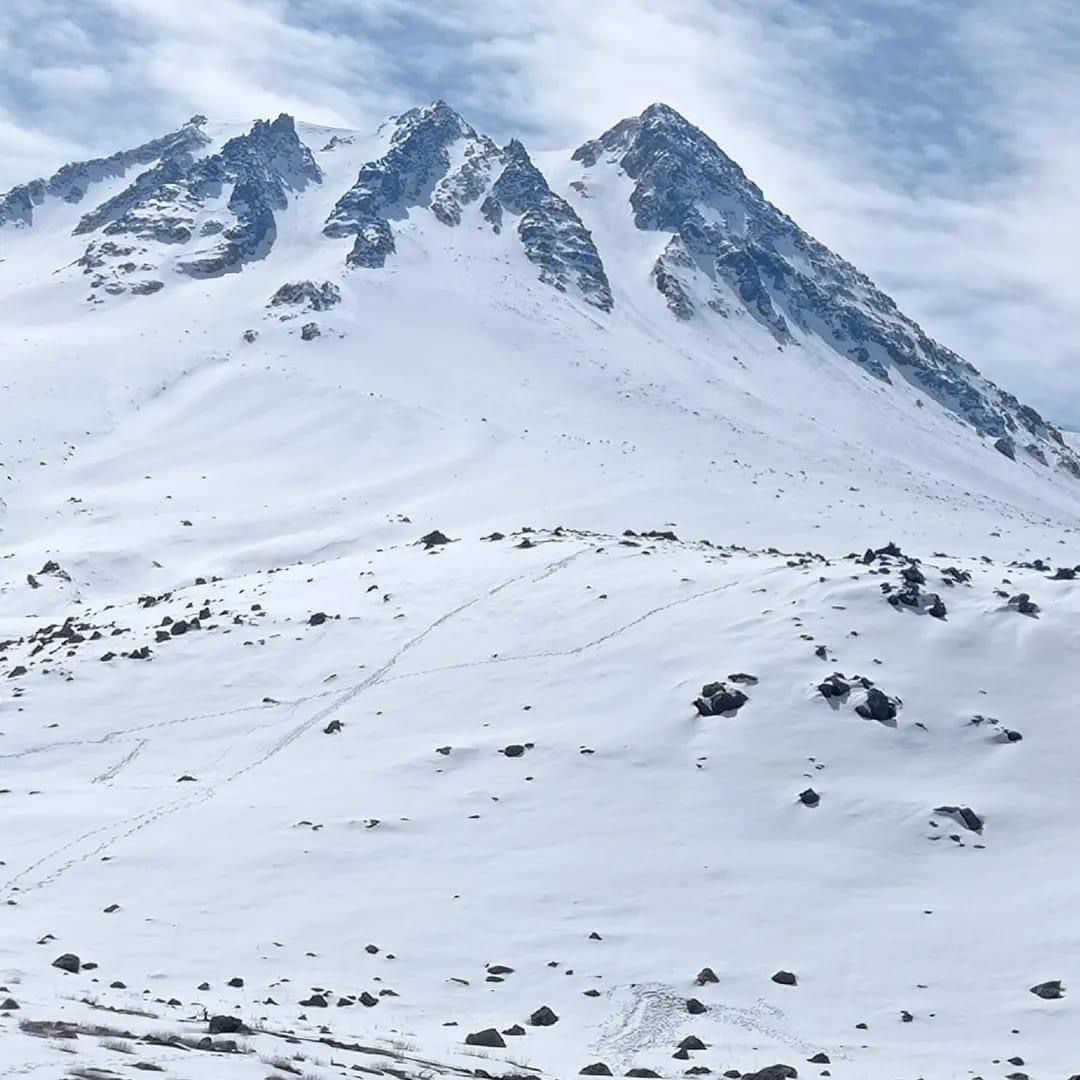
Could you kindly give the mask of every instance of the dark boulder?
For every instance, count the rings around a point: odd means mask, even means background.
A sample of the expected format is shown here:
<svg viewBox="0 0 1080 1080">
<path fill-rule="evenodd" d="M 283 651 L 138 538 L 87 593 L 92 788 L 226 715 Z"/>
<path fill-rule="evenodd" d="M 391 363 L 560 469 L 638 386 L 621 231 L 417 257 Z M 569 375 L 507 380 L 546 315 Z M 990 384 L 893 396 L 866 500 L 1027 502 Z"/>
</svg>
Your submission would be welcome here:
<svg viewBox="0 0 1080 1080">
<path fill-rule="evenodd" d="M 971 831 L 978 833 L 982 832 L 984 825 L 983 819 L 969 807 L 947 806 L 940 806 L 935 808 L 934 812 L 949 815 L 958 820 L 963 826 Z"/>
<path fill-rule="evenodd" d="M 605 1063 L 596 1063 L 588 1065 L 581 1069 L 579 1075 L 585 1075 L 612 1076 L 611 1070 Z"/>
<path fill-rule="evenodd" d="M 796 975 L 788 971 L 780 970 L 774 974 L 771 978 L 773 982 L 781 985 L 792 986 L 797 985 L 797 979 Z"/>
<path fill-rule="evenodd" d="M 422 537 L 419 542 L 426 548 L 431 548 L 437 546 L 445 545 L 452 542 L 444 533 L 436 529 Z"/>
<path fill-rule="evenodd" d="M 79 973 L 81 966 L 80 958 L 74 954 L 62 954 L 53 961 L 51 966 L 57 968 L 66 972 L 75 974 Z"/>
<path fill-rule="evenodd" d="M 208 1031 L 210 1035 L 240 1033 L 245 1029 L 241 1018 L 228 1015 L 214 1015 L 208 1021 Z"/>
<path fill-rule="evenodd" d="M 1030 988 L 1031 993 L 1045 1000 L 1053 1000 L 1062 998 L 1065 992 L 1065 988 L 1060 980 L 1051 980 L 1051 981 L 1040 983 Z"/>
<path fill-rule="evenodd" d="M 868 691 L 866 701 L 855 708 L 857 714 L 867 719 L 872 719 L 882 723 L 887 723 L 895 719 L 897 715 L 897 704 L 877 688 L 872 688 Z"/>
<path fill-rule="evenodd" d="M 816 807 L 820 802 L 820 796 L 813 788 L 808 788 L 799 794 L 799 799 L 802 804 L 808 807 Z"/>
<path fill-rule="evenodd" d="M 851 687 L 843 678 L 838 675 L 834 674 L 818 685 L 818 690 L 826 699 L 846 696 L 850 692 Z"/>
<path fill-rule="evenodd" d="M 689 1051 L 699 1051 L 707 1048 L 705 1043 L 698 1037 L 694 1035 L 688 1035 L 681 1040 L 678 1045 L 678 1049 Z"/>
<path fill-rule="evenodd" d="M 739 690 L 732 690 L 721 684 L 707 684 L 703 689 L 703 694 L 693 702 L 700 716 L 720 715 L 730 712 L 736 712 L 749 700 L 746 694 Z M 712 691 L 708 695 L 704 691 Z"/>
<path fill-rule="evenodd" d="M 719 980 L 714 971 L 709 967 L 704 967 L 697 975 L 695 981 L 698 986 L 703 986 L 707 984 L 718 984 Z"/>
<path fill-rule="evenodd" d="M 695 998 L 687 999 L 686 1005 L 688 1013 L 692 1015 L 697 1015 L 702 1014 L 708 1011 L 707 1006 L 699 1000 Z"/>
<path fill-rule="evenodd" d="M 501 1034 L 495 1028 L 489 1028 L 473 1033 L 467 1034 L 464 1041 L 466 1045 L 480 1046 L 498 1048 L 505 1048 L 506 1044 Z"/>
<path fill-rule="evenodd" d="M 531 1026 L 551 1026 L 558 1022 L 559 1018 L 550 1007 L 545 1005 L 538 1009 L 530 1015 L 529 1022 Z"/>
</svg>

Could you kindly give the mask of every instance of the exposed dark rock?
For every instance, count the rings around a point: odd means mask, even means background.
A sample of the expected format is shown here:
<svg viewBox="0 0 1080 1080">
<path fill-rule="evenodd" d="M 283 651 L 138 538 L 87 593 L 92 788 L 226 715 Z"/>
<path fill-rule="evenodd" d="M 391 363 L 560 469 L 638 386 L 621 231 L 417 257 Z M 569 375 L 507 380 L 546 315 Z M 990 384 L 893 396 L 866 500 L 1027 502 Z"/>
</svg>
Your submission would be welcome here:
<svg viewBox="0 0 1080 1080">
<path fill-rule="evenodd" d="M 75 974 L 79 973 L 81 967 L 81 963 L 80 959 L 77 955 L 68 953 L 58 957 L 52 962 L 52 966 L 66 972 Z"/>
<path fill-rule="evenodd" d="M 466 1045 L 480 1046 L 498 1048 L 505 1048 L 505 1041 L 499 1031 L 493 1028 L 489 1028 L 473 1033 L 467 1034 L 464 1041 Z"/>
<path fill-rule="evenodd" d="M 820 796 L 813 788 L 808 788 L 799 794 L 799 799 L 802 804 L 809 807 L 816 807 L 820 802 Z"/>
<path fill-rule="evenodd" d="M 549 1006 L 545 1005 L 533 1012 L 528 1020 L 531 1026 L 551 1026 L 558 1022 L 559 1018 Z"/>
<path fill-rule="evenodd" d="M 709 967 L 704 967 L 696 976 L 695 981 L 698 986 L 703 986 L 707 984 L 718 984 L 719 980 L 714 971 Z"/>
<path fill-rule="evenodd" d="M 692 1015 L 697 1015 L 702 1014 L 708 1011 L 707 1007 L 699 1000 L 695 998 L 687 999 L 686 1005 L 688 1013 Z"/>
<path fill-rule="evenodd" d="M 1040 611 L 1039 606 L 1030 599 L 1030 595 L 1026 593 L 1019 593 L 1009 599 L 1008 603 L 1010 607 L 1022 614 L 1035 615 Z"/>
<path fill-rule="evenodd" d="M 818 689 L 822 696 L 826 698 L 836 698 L 846 696 L 850 691 L 852 686 L 840 676 L 835 673 L 818 685 Z"/>
<path fill-rule="evenodd" d="M 20 1008 L 19 1004 L 12 998 L 8 997 L 3 1000 L 0 1004 L 0 1012 L 6 1012 L 19 1010 Z"/>
<path fill-rule="evenodd" d="M 367 991 L 363 991 L 360 995 L 358 1001 L 365 1007 L 370 1008 L 379 1004 L 379 999 Z"/>
<path fill-rule="evenodd" d="M 744 1074 L 742 1080 L 791 1080 L 799 1075 L 794 1067 L 783 1064 L 774 1064 L 756 1072 Z"/>
<path fill-rule="evenodd" d="M 231 1034 L 243 1032 L 245 1028 L 242 1021 L 239 1017 L 218 1014 L 211 1017 L 208 1023 L 208 1031 L 210 1035 L 223 1034 Z"/>
<path fill-rule="evenodd" d="M 702 696 L 696 699 L 693 703 L 701 716 L 720 715 L 731 712 L 736 712 L 750 699 L 741 690 L 729 689 L 722 683 L 708 683 L 702 689 Z"/>
<path fill-rule="evenodd" d="M 707 1048 L 705 1043 L 698 1037 L 694 1035 L 688 1035 L 681 1040 L 678 1044 L 679 1049 L 690 1051 L 699 1051 Z"/>
<path fill-rule="evenodd" d="M 304 306 L 306 310 L 323 311 L 341 302 L 341 293 L 337 286 L 328 281 L 317 283 L 307 280 L 283 284 L 271 297 L 270 306 Z"/>
<path fill-rule="evenodd" d="M 326 998 L 322 994 L 314 993 L 311 996 L 298 1002 L 299 1005 L 306 1008 L 327 1008 L 328 1004 Z"/>
<path fill-rule="evenodd" d="M 955 818 L 969 830 L 978 833 L 982 832 L 984 823 L 981 817 L 968 807 L 946 806 L 940 806 L 935 808 L 934 812 L 949 815 Z"/>
<path fill-rule="evenodd" d="M 515 1024 L 510 1027 L 503 1030 L 502 1034 L 508 1036 L 514 1036 L 514 1037 L 527 1035 L 525 1028 L 518 1024 Z"/>
<path fill-rule="evenodd" d="M 507 757 L 513 758 L 522 756 L 525 752 L 525 746 L 518 744 L 510 744 L 505 747 L 502 752 Z"/>
<path fill-rule="evenodd" d="M 244 985 L 244 979 L 240 977 L 235 977 L 228 980 L 227 985 L 232 988 L 242 988 Z"/>
<path fill-rule="evenodd" d="M 865 702 L 856 706 L 855 711 L 861 716 L 867 719 L 872 719 L 882 723 L 888 723 L 897 717 L 897 703 L 877 688 L 870 688 Z"/>
<path fill-rule="evenodd" d="M 999 453 L 1008 458 L 1015 461 L 1016 453 L 1015 443 L 1013 439 L 1007 436 L 1001 436 L 995 440 L 994 447 Z"/>
<path fill-rule="evenodd" d="M 327 621 L 327 617 L 326 613 L 320 611 L 312 614 L 307 621 L 309 626 L 318 626 L 322 625 Z"/>
<path fill-rule="evenodd" d="M 311 341 L 321 336 L 322 332 L 318 323 L 314 322 L 309 322 L 302 325 L 300 337 L 304 341 Z"/>
<path fill-rule="evenodd" d="M 796 975 L 788 971 L 780 970 L 774 974 L 771 978 L 773 982 L 781 985 L 792 986 L 797 985 L 797 979 Z"/>
<path fill-rule="evenodd" d="M 831 1064 L 831 1059 L 825 1052 L 819 1052 L 808 1059 L 809 1063 L 818 1064 Z"/>
<path fill-rule="evenodd" d="M 1053 1000 L 1062 998 L 1065 993 L 1065 988 L 1060 980 L 1052 980 L 1035 985 L 1029 989 L 1031 993 L 1045 1000 Z"/>
<path fill-rule="evenodd" d="M 436 529 L 422 537 L 419 542 L 426 548 L 430 548 L 451 543 L 450 538 L 440 531 Z"/>
<path fill-rule="evenodd" d="M 586 1066 L 580 1070 L 579 1075 L 585 1075 L 612 1076 L 611 1070 L 605 1063 L 595 1063 Z"/>
</svg>

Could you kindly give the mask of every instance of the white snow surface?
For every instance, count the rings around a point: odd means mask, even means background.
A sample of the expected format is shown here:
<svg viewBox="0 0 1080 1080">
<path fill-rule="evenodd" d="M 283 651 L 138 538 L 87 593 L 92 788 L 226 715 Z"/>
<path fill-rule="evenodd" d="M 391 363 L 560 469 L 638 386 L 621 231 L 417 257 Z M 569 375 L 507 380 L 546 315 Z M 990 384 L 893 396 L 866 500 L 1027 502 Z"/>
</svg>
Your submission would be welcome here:
<svg viewBox="0 0 1080 1080">
<path fill-rule="evenodd" d="M 1028 1076 L 1041 1080 L 1080 1073 L 1080 824 L 1071 806 L 1080 782 L 1080 739 L 1074 714 L 1080 584 L 1015 562 L 1077 565 L 1080 481 L 1003 455 L 907 384 L 883 385 L 813 340 L 782 348 L 750 317 L 676 323 L 648 278 L 666 237 L 635 230 L 622 177 L 600 173 L 582 198 L 568 154 L 536 160 L 597 238 L 616 302 L 608 315 L 539 282 L 510 230 L 494 236 L 473 204 L 455 229 L 418 210 L 394 224 L 397 252 L 384 269 L 344 272 L 350 242 L 320 235 L 328 211 L 385 140 L 298 124 L 325 177 L 283 212 L 270 256 L 220 280 L 171 279 L 160 293 L 86 306 L 71 227 L 86 207 L 52 207 L 0 251 L 0 474 L 0 902 L 0 1007 L 0 1076 L 127 1076 L 138 1061 L 184 1080 L 282 1075 L 281 1063 L 318 1079 L 392 1068 L 404 1075 L 574 1076 L 591 1062 L 676 1076 L 692 1065 L 751 1073 L 775 1062 L 851 1080 Z M 893 540 L 949 606 L 944 621 L 885 602 L 908 559 L 851 560 Z M 894 727 L 858 716 L 865 688 L 829 702 L 816 688 L 832 672 L 864 676 L 901 703 Z M 295 315 L 266 305 L 280 284 L 333 281 L 344 300 L 326 312 Z M 692 703 L 704 684 L 741 671 L 757 677 L 736 715 L 698 716 Z M 183 1049 L 168 1039 L 205 1037 L 207 1013 L 241 1017 L 237 1053 Z M 466 1033 L 520 1024 L 502 1050 L 464 1046 Z M 972 807 L 986 824 L 974 834 L 936 806 Z M 200 621 L 200 629 L 156 641 L 164 617 Z M 50 966 L 64 952 L 99 965 L 72 975 Z M 85 627 L 74 644 L 41 629 L 69 619 Z M 377 1006 L 336 1007 L 339 998 L 384 990 Z M 1043 1001 L 1028 988 L 1058 978 L 1065 996 Z M 673 1061 L 679 1040 L 693 1033 L 708 1047 Z M 550 1028 L 527 1022 L 545 1003 L 560 1017 Z M 674 531 L 678 540 L 623 536 L 625 529 Z M 454 541 L 428 549 L 415 541 L 436 528 Z M 1024 591 L 1041 609 L 1025 616 L 1008 599 Z M 969 583 L 945 584 L 947 566 L 971 573 Z M 318 987 L 330 1008 L 299 1006 Z M 147 661 L 118 655 L 148 645 Z M 694 984 L 706 965 L 719 982 Z"/>
</svg>

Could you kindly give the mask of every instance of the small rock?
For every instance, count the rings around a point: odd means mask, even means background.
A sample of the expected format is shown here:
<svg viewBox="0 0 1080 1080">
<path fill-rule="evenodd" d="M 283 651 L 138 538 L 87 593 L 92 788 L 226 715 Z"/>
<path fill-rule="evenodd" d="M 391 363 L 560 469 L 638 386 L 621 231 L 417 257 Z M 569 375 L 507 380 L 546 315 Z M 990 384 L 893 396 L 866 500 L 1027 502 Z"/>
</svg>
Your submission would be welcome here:
<svg viewBox="0 0 1080 1080">
<path fill-rule="evenodd" d="M 803 805 L 810 807 L 816 807 L 820 802 L 820 796 L 813 788 L 808 788 L 799 794 L 798 798 Z"/>
<path fill-rule="evenodd" d="M 797 979 L 796 975 L 788 971 L 780 970 L 774 974 L 771 978 L 773 982 L 781 985 L 792 986 L 797 985 Z"/>
<path fill-rule="evenodd" d="M 808 1059 L 809 1063 L 818 1064 L 830 1064 L 831 1060 L 829 1056 L 823 1052 L 819 1052 Z"/>
<path fill-rule="evenodd" d="M 508 1036 L 514 1036 L 514 1037 L 526 1035 L 526 1030 L 520 1024 L 514 1024 L 509 1028 L 503 1030 L 502 1034 Z"/>
<path fill-rule="evenodd" d="M 525 752 L 525 746 L 518 744 L 510 744 L 505 747 L 502 752 L 506 757 L 513 758 L 522 756 Z"/>
<path fill-rule="evenodd" d="M 698 1037 L 694 1035 L 688 1035 L 681 1040 L 678 1045 L 679 1049 L 687 1051 L 699 1051 L 707 1048 L 705 1043 Z"/>
<path fill-rule="evenodd" d="M 0 1002 L 0 1012 L 20 1010 L 20 1007 L 14 999 L 9 997 L 2 1002 Z"/>
<path fill-rule="evenodd" d="M 708 1011 L 707 1007 L 699 1000 L 695 998 L 687 999 L 686 1005 L 687 1011 L 692 1015 L 697 1015 L 702 1014 Z"/>
<path fill-rule="evenodd" d="M 74 954 L 63 954 L 52 961 L 52 966 L 69 973 L 79 973 L 81 966 L 80 958 Z"/>
<path fill-rule="evenodd" d="M 239 977 L 234 977 L 227 982 L 227 986 L 234 988 L 242 988 L 244 985 L 244 979 Z"/>
<path fill-rule="evenodd" d="M 596 1063 L 588 1065 L 581 1069 L 579 1075 L 588 1075 L 611 1076 L 613 1075 L 609 1067 L 603 1063 Z"/>
<path fill-rule="evenodd" d="M 360 994 L 359 1000 L 362 1005 L 369 1008 L 374 1006 L 379 1003 L 378 999 L 370 993 L 365 991 Z"/>
<path fill-rule="evenodd" d="M 707 984 L 718 984 L 719 980 L 714 971 L 709 967 L 704 967 L 697 975 L 695 981 L 698 986 L 703 986 Z"/>
<path fill-rule="evenodd" d="M 312 1008 L 328 1008 L 327 999 L 321 994 L 313 993 L 311 996 L 298 1002 L 301 1007 Z"/>
<path fill-rule="evenodd" d="M 1048 1000 L 1053 1000 L 1063 998 L 1065 990 L 1060 980 L 1053 980 L 1038 984 L 1030 988 L 1030 992 L 1043 999 Z"/>
</svg>

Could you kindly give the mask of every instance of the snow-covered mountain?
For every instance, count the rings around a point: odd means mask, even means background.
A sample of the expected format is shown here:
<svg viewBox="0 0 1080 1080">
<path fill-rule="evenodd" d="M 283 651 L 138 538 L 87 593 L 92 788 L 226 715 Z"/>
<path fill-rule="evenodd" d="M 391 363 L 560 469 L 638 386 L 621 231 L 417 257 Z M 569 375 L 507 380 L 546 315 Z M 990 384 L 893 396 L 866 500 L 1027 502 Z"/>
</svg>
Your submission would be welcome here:
<svg viewBox="0 0 1080 1080">
<path fill-rule="evenodd" d="M 199 117 L 147 144 L 31 181 L 0 197 L 0 337 L 6 410 L 0 436 L 0 807 L 5 815 L 0 848 L 0 1075 L 118 1076 L 136 1066 L 178 1076 L 568 1076 L 577 1074 L 879 1077 L 1066 1076 L 1076 1072 L 1079 880 L 1070 868 L 1080 833 L 1067 811 L 1079 749 L 1071 714 L 1080 468 L 1075 441 L 926 334 L 869 280 L 786 218 L 704 132 L 660 104 L 563 153 L 499 144 L 441 101 L 364 132 L 325 129 L 284 117 L 236 126 Z"/>
</svg>

